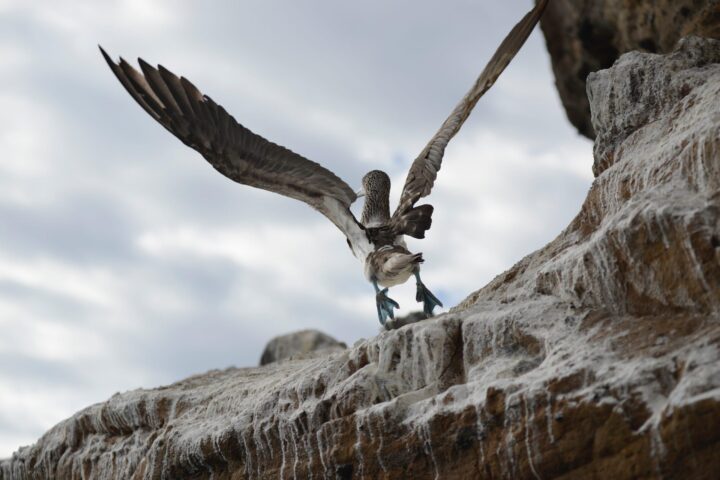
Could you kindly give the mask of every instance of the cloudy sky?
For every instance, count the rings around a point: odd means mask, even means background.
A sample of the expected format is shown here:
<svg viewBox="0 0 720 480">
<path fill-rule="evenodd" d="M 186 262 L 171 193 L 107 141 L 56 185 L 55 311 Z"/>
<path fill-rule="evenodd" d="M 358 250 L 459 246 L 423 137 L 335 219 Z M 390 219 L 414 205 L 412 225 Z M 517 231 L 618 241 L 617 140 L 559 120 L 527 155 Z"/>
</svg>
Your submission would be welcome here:
<svg viewBox="0 0 720 480">
<path fill-rule="evenodd" d="M 96 44 L 131 61 L 140 56 L 189 78 L 249 128 L 330 168 L 356 188 L 364 172 L 381 167 L 401 186 L 408 166 L 471 84 L 507 31 L 531 6 L 530 0 L 413 0 L 346 2 L 327 0 L 219 0 L 211 3 L 176 0 L 0 0 L 0 458 L 35 440 L 48 428 L 81 408 L 123 390 L 162 385 L 212 368 L 255 365 L 268 338 L 303 328 L 318 328 L 350 344 L 378 333 L 373 291 L 339 233 L 326 219 L 301 203 L 230 182 L 159 126 L 132 101 L 101 59 Z M 424 280 L 449 307 L 558 234 L 577 212 L 591 181 L 591 144 L 569 127 L 557 97 L 542 36 L 537 30 L 491 92 L 482 99 L 467 124 L 449 147 L 431 201 L 436 206 L 433 228 L 425 240 L 410 242 L 411 250 L 425 252 Z M 405 313 L 416 309 L 412 282 L 390 292 Z"/>
</svg>

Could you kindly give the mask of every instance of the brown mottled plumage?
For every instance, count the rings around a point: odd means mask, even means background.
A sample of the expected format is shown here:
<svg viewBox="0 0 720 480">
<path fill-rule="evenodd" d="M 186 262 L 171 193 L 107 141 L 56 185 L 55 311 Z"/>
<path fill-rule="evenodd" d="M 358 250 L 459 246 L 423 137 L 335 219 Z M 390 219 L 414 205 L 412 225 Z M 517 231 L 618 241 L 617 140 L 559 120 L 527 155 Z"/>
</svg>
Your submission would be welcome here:
<svg viewBox="0 0 720 480">
<path fill-rule="evenodd" d="M 367 173 L 362 180 L 362 190 L 366 198 L 361 216 L 361 222 L 366 228 L 383 226 L 387 224 L 390 218 L 390 214 L 389 199 L 391 183 L 390 178 L 386 173 L 380 170 L 374 170 Z"/>
<path fill-rule="evenodd" d="M 317 163 L 267 140 L 244 127 L 209 97 L 203 94 L 189 81 L 160 66 L 156 68 L 139 59 L 141 73 L 121 58 L 117 64 L 100 48 L 105 59 L 115 75 L 131 96 L 146 112 L 185 144 L 201 153 L 212 166 L 225 176 L 239 183 L 268 190 L 305 202 L 325 215 L 345 234 L 353 252 L 363 263 L 366 276 L 376 287 L 378 315 L 382 324 L 398 304 L 385 296 L 387 289 L 380 291 L 378 284 L 387 287 L 405 282 L 414 273 L 417 279 L 417 300 L 423 302 L 427 314 L 441 302 L 420 282 L 419 269 L 423 254 L 413 254 L 407 250 L 403 237 L 407 235 L 421 239 L 431 227 L 432 205 L 415 205 L 417 201 L 429 194 L 436 178 L 447 143 L 457 133 L 479 99 L 493 84 L 519 50 L 540 18 L 549 0 L 541 0 L 511 31 L 501 44 L 471 89 L 453 111 L 411 166 L 402 191 L 398 207 L 391 216 L 389 207 L 390 177 L 380 170 L 370 171 L 363 179 L 363 190 L 367 197 L 359 223 L 351 212 L 350 207 L 357 197 L 347 183 Z"/>
</svg>

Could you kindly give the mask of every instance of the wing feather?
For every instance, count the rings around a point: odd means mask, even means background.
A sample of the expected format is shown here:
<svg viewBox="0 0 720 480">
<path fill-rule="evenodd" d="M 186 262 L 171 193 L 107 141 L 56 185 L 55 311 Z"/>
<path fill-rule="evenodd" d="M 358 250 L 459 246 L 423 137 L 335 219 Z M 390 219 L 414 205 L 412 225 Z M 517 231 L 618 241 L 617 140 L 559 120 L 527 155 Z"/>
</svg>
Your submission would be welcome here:
<svg viewBox="0 0 720 480">
<path fill-rule="evenodd" d="M 398 207 L 393 215 L 393 219 L 397 219 L 412 208 L 419 199 L 428 195 L 432 188 L 442 161 L 445 149 L 448 143 L 459 130 L 470 114 L 477 101 L 489 90 L 525 42 L 542 15 L 549 0 L 540 0 L 532 11 L 527 13 L 523 18 L 510 32 L 500 45 L 470 90 L 452 112 L 410 167 L 403 189 Z"/>
<path fill-rule="evenodd" d="M 286 148 L 269 141 L 239 124 L 224 108 L 202 93 L 187 79 L 177 76 L 162 66 L 154 67 L 139 58 L 140 73 L 122 58 L 116 64 L 101 47 L 101 52 L 114 74 L 127 91 L 146 112 L 185 144 L 201 153 L 212 166 L 224 175 L 237 182 L 281 194 L 305 202 L 325 215 L 343 231 L 349 239 L 361 238 L 361 229 L 349 209 L 356 196 L 352 188 L 329 170 Z"/>
</svg>

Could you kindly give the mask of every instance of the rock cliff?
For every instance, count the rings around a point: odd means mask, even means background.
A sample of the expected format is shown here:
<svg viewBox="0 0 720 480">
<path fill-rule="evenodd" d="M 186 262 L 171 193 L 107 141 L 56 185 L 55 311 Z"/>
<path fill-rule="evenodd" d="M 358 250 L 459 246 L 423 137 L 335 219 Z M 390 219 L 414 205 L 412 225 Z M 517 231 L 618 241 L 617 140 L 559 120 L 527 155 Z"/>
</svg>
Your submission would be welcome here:
<svg viewBox="0 0 720 480">
<path fill-rule="evenodd" d="M 541 22 L 556 79 L 556 85 L 570 121 L 584 135 L 594 139 L 594 131 L 590 116 L 590 106 L 586 93 L 586 79 L 589 73 L 610 67 L 621 54 L 637 50 L 653 53 L 670 53 L 680 38 L 693 34 L 720 40 L 720 0 L 553 0 L 549 5 Z"/>
<path fill-rule="evenodd" d="M 672 55 L 633 53 L 623 56 L 613 68 L 589 76 L 588 85 L 594 127 L 598 134 L 594 168 L 598 175 L 578 216 L 551 244 L 525 258 L 446 314 L 399 328 L 331 354 L 272 363 L 263 367 L 214 371 L 161 388 L 126 392 L 82 411 L 51 429 L 35 445 L 21 449 L 0 466 L 0 479 L 48 478 L 79 479 L 405 478 L 572 479 L 715 478 L 720 468 L 720 111 L 720 42 L 693 37 L 683 40 Z"/>
</svg>

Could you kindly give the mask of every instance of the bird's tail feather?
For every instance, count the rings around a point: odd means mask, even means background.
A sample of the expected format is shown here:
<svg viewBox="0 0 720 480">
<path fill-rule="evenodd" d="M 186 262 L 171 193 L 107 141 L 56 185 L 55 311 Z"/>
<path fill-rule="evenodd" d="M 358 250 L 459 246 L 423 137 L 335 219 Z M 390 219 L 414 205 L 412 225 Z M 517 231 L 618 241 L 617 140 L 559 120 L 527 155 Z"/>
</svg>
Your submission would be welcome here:
<svg viewBox="0 0 720 480">
<path fill-rule="evenodd" d="M 425 262 L 424 261 L 423 255 L 422 253 L 418 253 L 412 255 L 411 263 L 417 264 Z"/>
<path fill-rule="evenodd" d="M 390 257 L 383 266 L 385 273 L 391 277 L 402 274 L 403 272 L 407 273 L 415 269 L 415 265 L 425 262 L 422 256 L 422 253 L 410 254 L 401 254 L 395 254 Z"/>
</svg>

